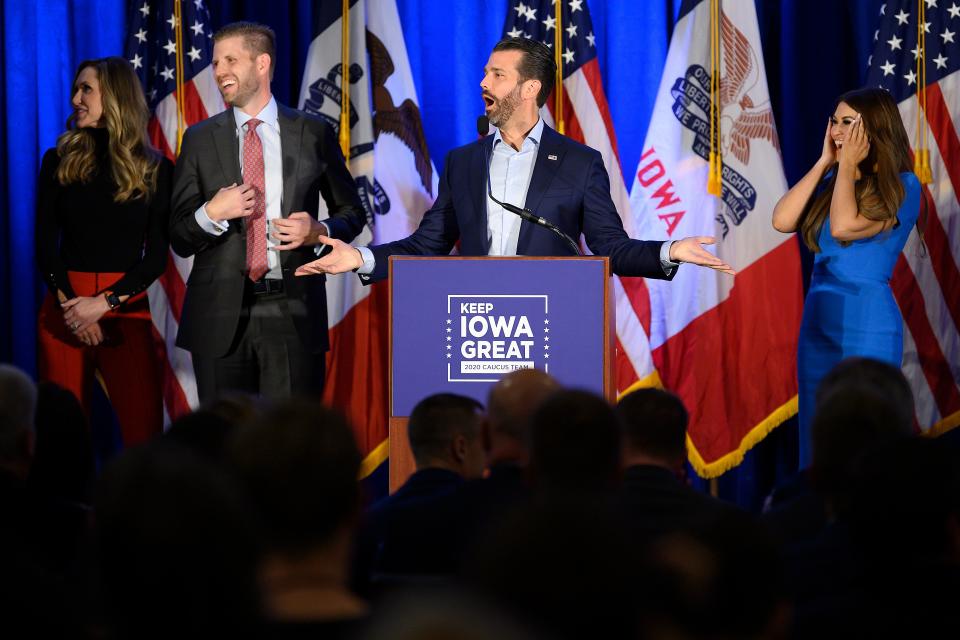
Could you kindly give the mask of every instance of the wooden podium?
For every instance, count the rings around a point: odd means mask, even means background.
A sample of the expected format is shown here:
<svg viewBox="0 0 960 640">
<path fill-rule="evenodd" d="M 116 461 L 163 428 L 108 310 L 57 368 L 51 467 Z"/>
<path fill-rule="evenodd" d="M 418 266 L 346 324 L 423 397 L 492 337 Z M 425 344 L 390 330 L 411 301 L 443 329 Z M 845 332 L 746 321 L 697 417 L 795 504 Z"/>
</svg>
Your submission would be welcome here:
<svg viewBox="0 0 960 640">
<path fill-rule="evenodd" d="M 592 257 L 417 257 L 395 256 L 390 258 L 390 366 L 389 476 L 391 493 L 415 470 L 406 434 L 407 419 L 416 403 L 432 394 L 446 392 L 473 397 L 485 405 L 490 388 L 505 374 L 519 368 L 537 368 L 546 371 L 566 387 L 586 389 L 615 400 L 614 363 L 615 314 L 608 258 Z"/>
</svg>

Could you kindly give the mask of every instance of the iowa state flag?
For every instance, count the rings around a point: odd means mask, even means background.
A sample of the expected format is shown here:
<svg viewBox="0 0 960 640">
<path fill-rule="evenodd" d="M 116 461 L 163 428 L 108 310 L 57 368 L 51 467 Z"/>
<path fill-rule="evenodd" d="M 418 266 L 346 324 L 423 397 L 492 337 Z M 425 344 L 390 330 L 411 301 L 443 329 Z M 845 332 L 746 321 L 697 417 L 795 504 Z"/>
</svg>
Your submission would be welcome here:
<svg viewBox="0 0 960 640">
<path fill-rule="evenodd" d="M 427 149 L 416 94 L 395 0 L 353 0 L 350 4 L 350 61 L 346 71 L 341 63 L 342 29 L 341 2 L 325 2 L 320 5 L 314 40 L 310 46 L 300 96 L 300 108 L 323 118 L 338 132 L 342 86 L 349 83 L 351 136 L 349 165 L 367 214 L 367 227 L 354 241 L 355 245 L 381 244 L 411 235 L 435 197 L 438 179 Z M 344 410 L 354 426 L 359 445 L 365 457 L 360 473 L 366 478 L 387 459 L 388 408 L 388 283 L 363 286 L 353 273 L 327 277 L 327 300 L 331 342 L 323 401 Z"/>
<path fill-rule="evenodd" d="M 655 371 L 644 371 L 642 353 L 635 365 L 639 377 L 657 374 L 664 387 L 677 393 L 690 411 L 688 443 L 691 464 L 702 477 L 715 477 L 740 463 L 745 452 L 784 420 L 797 412 L 796 353 L 802 306 L 802 287 L 798 246 L 794 236 L 777 233 L 770 224 L 773 207 L 786 190 L 777 134 L 770 103 L 753 0 L 724 1 L 719 12 L 720 56 L 720 150 L 723 158 L 722 195 L 716 198 L 706 192 L 710 143 L 711 69 L 710 0 L 686 0 L 674 30 L 641 160 L 634 177 L 630 200 L 636 238 L 677 240 L 689 236 L 716 236 L 716 253 L 739 272 L 734 278 L 707 269 L 681 266 L 673 282 L 649 280 L 649 346 Z"/>
</svg>

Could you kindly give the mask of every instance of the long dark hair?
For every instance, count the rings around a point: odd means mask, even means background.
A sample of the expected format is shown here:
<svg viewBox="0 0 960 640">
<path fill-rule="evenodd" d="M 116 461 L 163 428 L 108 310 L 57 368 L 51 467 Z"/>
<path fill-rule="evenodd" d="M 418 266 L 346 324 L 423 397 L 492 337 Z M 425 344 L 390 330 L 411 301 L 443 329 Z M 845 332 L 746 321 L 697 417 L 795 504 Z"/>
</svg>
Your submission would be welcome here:
<svg viewBox="0 0 960 640">
<path fill-rule="evenodd" d="M 895 102 L 886 89 L 864 88 L 845 93 L 837 99 L 836 104 L 845 103 L 862 116 L 865 131 L 869 138 L 870 146 L 868 154 L 859 165 L 861 176 L 854 187 L 858 210 L 864 217 L 876 221 L 886 221 L 894 218 L 905 196 L 905 192 L 899 174 L 913 171 L 909 141 Z M 800 231 L 805 243 L 811 251 L 820 252 L 817 236 L 829 213 L 837 172 L 835 167 L 833 173 L 823 190 L 813 201 L 800 223 Z"/>
</svg>

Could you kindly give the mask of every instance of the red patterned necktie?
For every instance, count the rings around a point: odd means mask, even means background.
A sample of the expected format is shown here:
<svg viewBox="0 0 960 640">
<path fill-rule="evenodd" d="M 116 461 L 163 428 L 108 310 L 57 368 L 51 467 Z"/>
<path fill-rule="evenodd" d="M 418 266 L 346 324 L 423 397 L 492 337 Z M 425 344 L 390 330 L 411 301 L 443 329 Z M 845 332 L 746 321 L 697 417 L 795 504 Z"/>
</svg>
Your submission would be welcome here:
<svg viewBox="0 0 960 640">
<path fill-rule="evenodd" d="M 249 271 L 247 276 L 255 282 L 261 279 L 269 270 L 267 258 L 265 190 L 265 175 L 262 142 L 255 129 L 263 122 L 253 118 L 247 121 L 247 128 L 243 143 L 243 173 L 244 183 L 254 186 L 255 196 L 253 212 L 246 220 L 246 260 Z"/>
</svg>

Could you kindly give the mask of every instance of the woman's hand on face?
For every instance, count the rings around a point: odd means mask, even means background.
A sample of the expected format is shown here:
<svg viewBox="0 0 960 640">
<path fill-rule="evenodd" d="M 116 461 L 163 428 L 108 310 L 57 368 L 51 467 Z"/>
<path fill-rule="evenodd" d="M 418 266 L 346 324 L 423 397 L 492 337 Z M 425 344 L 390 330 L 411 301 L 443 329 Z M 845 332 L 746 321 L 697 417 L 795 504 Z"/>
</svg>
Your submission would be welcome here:
<svg viewBox="0 0 960 640">
<path fill-rule="evenodd" d="M 96 323 L 110 308 L 103 295 L 89 297 L 79 296 L 66 302 L 61 305 L 64 312 L 64 321 L 68 328 L 77 335 Z"/>
<path fill-rule="evenodd" d="M 862 119 L 862 115 L 858 115 L 854 122 L 852 122 L 845 138 L 840 156 L 841 162 L 848 164 L 848 166 L 856 167 L 868 156 L 870 145 L 865 132 Z"/>
<path fill-rule="evenodd" d="M 831 135 L 832 121 L 828 117 L 826 130 L 823 141 L 823 145 L 820 160 L 821 164 L 827 167 L 831 166 L 837 162 L 837 149 L 836 144 Z"/>
</svg>

